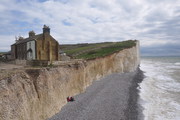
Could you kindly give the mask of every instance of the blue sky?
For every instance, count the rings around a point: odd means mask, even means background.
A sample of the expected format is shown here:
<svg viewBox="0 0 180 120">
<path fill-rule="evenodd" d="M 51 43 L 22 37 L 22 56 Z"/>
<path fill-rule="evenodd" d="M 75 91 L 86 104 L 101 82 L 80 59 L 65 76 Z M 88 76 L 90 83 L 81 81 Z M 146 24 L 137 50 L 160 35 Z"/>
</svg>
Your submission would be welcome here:
<svg viewBox="0 0 180 120">
<path fill-rule="evenodd" d="M 93 43 L 97 42 L 120 41 L 132 39 L 140 40 L 141 48 L 141 55 L 153 55 L 157 56 L 162 55 L 167 55 L 180 56 L 180 0 L 0 0 L 0 46 L 0 51 L 10 51 L 10 45 L 15 42 L 15 36 L 19 36 L 28 37 L 28 31 L 34 30 L 36 34 L 42 33 L 42 28 L 44 24 L 48 25 L 51 29 L 51 34 L 60 44 Z"/>
</svg>

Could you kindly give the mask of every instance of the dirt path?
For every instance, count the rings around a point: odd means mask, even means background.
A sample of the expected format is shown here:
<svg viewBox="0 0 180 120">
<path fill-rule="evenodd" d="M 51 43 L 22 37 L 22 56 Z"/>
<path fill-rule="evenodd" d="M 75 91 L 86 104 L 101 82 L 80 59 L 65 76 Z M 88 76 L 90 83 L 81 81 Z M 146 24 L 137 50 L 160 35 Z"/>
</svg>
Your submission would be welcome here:
<svg viewBox="0 0 180 120">
<path fill-rule="evenodd" d="M 0 70 L 6 70 L 10 69 L 23 68 L 25 66 L 19 65 L 11 64 L 0 62 Z"/>
</svg>

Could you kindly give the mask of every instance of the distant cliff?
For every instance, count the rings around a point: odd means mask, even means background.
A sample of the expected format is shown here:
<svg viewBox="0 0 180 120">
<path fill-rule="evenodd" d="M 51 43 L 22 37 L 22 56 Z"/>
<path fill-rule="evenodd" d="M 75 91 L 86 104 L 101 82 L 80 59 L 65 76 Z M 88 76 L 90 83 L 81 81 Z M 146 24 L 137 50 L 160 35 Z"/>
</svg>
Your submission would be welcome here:
<svg viewBox="0 0 180 120">
<path fill-rule="evenodd" d="M 135 47 L 125 49 L 110 55 L 104 57 L 86 61 L 84 60 L 78 61 L 73 64 L 48 68 L 42 68 L 34 69 L 36 68 L 28 69 L 24 69 L 23 71 L 0 80 L 0 120 L 42 120 L 46 119 L 50 117 L 59 111 L 66 103 L 66 97 L 75 95 L 83 92 L 93 81 L 112 73 L 118 72 L 120 73 L 133 71 L 137 68 L 140 63 L 139 56 L 139 42 L 137 41 Z"/>
</svg>

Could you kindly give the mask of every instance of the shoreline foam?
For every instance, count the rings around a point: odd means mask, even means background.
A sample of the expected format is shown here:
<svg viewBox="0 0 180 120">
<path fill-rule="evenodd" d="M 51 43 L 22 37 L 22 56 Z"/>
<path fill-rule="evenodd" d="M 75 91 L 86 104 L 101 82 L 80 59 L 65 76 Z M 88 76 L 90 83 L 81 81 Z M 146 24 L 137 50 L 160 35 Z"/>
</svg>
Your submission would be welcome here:
<svg viewBox="0 0 180 120">
<path fill-rule="evenodd" d="M 140 103 L 139 102 L 140 97 L 139 94 L 140 90 L 138 88 L 140 87 L 139 84 L 140 83 L 142 82 L 144 78 L 144 74 L 142 70 L 139 68 L 138 67 L 137 72 L 134 77 L 132 81 L 131 85 L 129 89 L 129 95 L 128 106 L 126 110 L 126 119 L 129 120 L 143 120 L 144 116 L 142 112 L 143 110 L 143 109 Z"/>
</svg>

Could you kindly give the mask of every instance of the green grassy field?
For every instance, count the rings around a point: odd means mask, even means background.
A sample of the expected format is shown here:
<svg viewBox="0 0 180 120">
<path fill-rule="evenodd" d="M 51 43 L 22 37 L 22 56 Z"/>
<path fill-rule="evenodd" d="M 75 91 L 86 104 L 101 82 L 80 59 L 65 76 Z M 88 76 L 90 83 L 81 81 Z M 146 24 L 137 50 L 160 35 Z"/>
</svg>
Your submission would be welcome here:
<svg viewBox="0 0 180 120">
<path fill-rule="evenodd" d="M 101 43 L 85 44 L 68 45 L 60 45 L 60 49 L 66 53 L 67 55 L 73 57 L 71 58 L 80 59 L 92 59 L 106 56 L 111 54 L 117 52 L 126 48 L 130 48 L 136 45 L 136 40 L 127 40 L 129 41 L 117 42 L 109 42 Z"/>
</svg>

